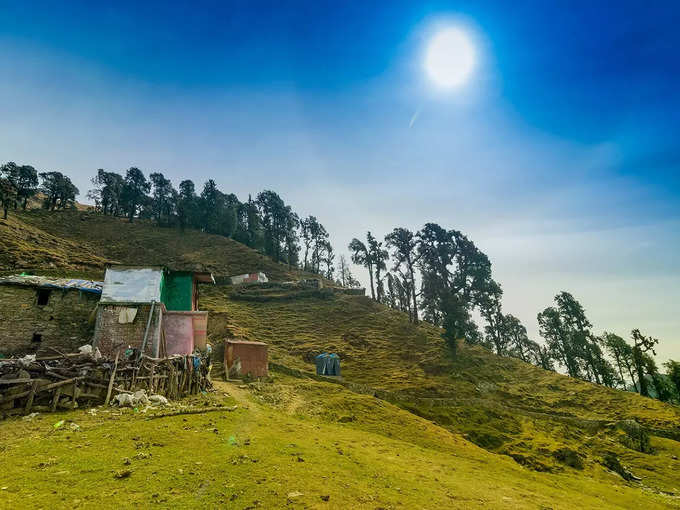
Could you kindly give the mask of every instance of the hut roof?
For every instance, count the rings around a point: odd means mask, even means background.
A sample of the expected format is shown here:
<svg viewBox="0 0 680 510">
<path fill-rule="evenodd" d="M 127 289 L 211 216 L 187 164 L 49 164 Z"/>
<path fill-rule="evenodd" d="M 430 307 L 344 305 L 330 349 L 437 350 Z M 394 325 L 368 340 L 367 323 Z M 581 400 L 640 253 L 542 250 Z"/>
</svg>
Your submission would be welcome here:
<svg viewBox="0 0 680 510">
<path fill-rule="evenodd" d="M 41 276 L 29 275 L 11 275 L 13 276 L 0 277 L 0 285 L 11 285 L 24 286 L 38 288 L 58 289 L 69 290 L 78 290 L 95 294 L 102 294 L 103 282 L 80 279 L 54 278 Z"/>
</svg>

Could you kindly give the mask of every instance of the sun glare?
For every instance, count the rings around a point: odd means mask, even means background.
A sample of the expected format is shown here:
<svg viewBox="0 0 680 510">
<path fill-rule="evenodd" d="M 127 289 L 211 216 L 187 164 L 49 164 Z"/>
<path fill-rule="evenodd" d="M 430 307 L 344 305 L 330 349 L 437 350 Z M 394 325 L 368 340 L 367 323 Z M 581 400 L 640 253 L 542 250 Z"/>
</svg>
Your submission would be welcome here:
<svg viewBox="0 0 680 510">
<path fill-rule="evenodd" d="M 475 66 L 475 49 L 468 35 L 459 28 L 452 27 L 441 30 L 434 35 L 429 42 L 426 50 L 424 66 L 427 74 L 434 84 L 441 88 L 452 88 L 460 86 L 467 81 Z"/>
</svg>

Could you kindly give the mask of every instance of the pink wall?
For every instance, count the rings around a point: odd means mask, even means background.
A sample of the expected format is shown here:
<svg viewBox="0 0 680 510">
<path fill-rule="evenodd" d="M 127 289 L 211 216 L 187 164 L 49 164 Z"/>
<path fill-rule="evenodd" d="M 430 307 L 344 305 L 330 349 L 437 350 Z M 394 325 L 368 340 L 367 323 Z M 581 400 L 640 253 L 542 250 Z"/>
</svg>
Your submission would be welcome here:
<svg viewBox="0 0 680 510">
<path fill-rule="evenodd" d="M 194 348 L 194 335 L 193 316 L 192 312 L 172 311 L 166 311 L 163 316 L 163 326 L 165 333 L 166 352 L 168 356 L 175 354 L 179 354 L 184 355 L 192 353 Z"/>
</svg>

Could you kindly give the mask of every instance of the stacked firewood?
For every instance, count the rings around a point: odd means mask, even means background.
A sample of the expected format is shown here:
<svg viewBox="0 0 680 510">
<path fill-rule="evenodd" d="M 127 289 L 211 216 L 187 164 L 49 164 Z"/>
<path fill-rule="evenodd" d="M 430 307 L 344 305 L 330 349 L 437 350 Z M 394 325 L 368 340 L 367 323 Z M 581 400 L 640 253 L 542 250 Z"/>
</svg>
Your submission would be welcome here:
<svg viewBox="0 0 680 510">
<path fill-rule="evenodd" d="M 69 409 L 109 403 L 113 395 L 120 393 L 131 393 L 142 389 L 151 394 L 159 394 L 171 400 L 210 389 L 209 370 L 209 357 L 199 354 L 158 359 L 144 356 L 140 358 L 121 355 L 112 360 L 94 356 L 90 353 L 74 353 L 36 358 L 32 356 L 0 360 L 0 418 L 12 415 L 54 411 L 58 409 Z"/>
</svg>

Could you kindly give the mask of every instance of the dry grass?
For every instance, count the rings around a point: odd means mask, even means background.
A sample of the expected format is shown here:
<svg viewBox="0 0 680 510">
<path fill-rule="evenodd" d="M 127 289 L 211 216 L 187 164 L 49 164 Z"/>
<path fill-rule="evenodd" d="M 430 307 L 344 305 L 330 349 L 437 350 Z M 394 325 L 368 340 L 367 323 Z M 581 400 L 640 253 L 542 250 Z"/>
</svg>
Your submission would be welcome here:
<svg viewBox="0 0 680 510">
<path fill-rule="evenodd" d="M 304 274 L 283 264 L 276 263 L 242 244 L 222 236 L 212 235 L 189 229 L 182 233 L 177 228 L 159 228 L 146 220 L 137 220 L 131 224 L 125 219 L 103 216 L 90 211 L 56 211 L 32 210 L 15 214 L 11 219 L 13 238 L 25 240 L 8 246 L 0 255 L 0 270 L 21 269 L 75 269 L 96 266 L 102 268 L 106 260 L 135 265 L 163 265 L 178 269 L 211 271 L 216 277 L 262 271 L 275 280 L 297 279 Z M 64 256 L 70 247 L 73 251 L 74 261 Z M 78 265 L 81 258 L 87 263 Z"/>
<path fill-rule="evenodd" d="M 427 324 L 412 326 L 404 315 L 377 304 L 367 298 L 324 294 L 293 299 L 276 296 L 261 301 L 234 299 L 227 288 L 213 288 L 203 293 L 202 306 L 211 311 L 209 330 L 213 344 L 230 335 L 270 343 L 272 360 L 312 373 L 314 355 L 322 351 L 335 352 L 341 356 L 344 379 L 382 390 L 381 396 L 416 414 L 458 433 L 490 451 L 507 455 L 530 469 L 555 473 L 568 471 L 576 472 L 582 463 L 586 471 L 603 470 L 601 463 L 608 452 L 616 453 L 635 475 L 642 465 L 655 475 L 643 477 L 653 490 L 676 492 L 680 482 L 678 475 L 680 443 L 654 436 L 651 443 L 667 445 L 651 455 L 631 450 L 624 445 L 616 423 L 631 418 L 650 428 L 680 439 L 680 409 L 654 400 L 576 380 L 537 368 L 514 359 L 499 357 L 480 347 L 461 347 L 457 359 L 451 359 L 438 330 Z"/>
</svg>

